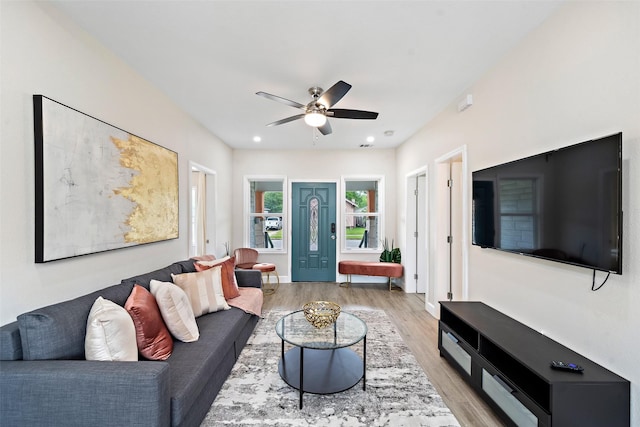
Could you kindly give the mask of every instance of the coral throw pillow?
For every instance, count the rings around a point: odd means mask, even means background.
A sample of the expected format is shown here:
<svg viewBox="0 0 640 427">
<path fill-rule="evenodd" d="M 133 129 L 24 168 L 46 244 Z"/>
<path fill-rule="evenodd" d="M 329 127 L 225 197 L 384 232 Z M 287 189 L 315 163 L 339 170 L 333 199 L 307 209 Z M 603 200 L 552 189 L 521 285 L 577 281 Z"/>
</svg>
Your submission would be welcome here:
<svg viewBox="0 0 640 427">
<path fill-rule="evenodd" d="M 167 360 L 173 351 L 173 340 L 163 320 L 157 303 L 153 295 L 145 288 L 139 285 L 135 285 L 131 293 L 124 306 L 129 313 L 134 322 L 138 349 L 141 355 L 150 360 Z"/>
</svg>

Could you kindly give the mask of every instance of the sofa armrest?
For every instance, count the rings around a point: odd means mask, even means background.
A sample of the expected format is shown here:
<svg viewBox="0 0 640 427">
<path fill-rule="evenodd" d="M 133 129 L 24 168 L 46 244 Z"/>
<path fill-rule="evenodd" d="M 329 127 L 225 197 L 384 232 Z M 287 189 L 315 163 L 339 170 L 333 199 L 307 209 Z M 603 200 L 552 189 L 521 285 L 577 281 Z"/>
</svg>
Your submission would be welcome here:
<svg viewBox="0 0 640 427">
<path fill-rule="evenodd" d="M 244 287 L 249 287 L 262 288 L 262 277 L 261 272 L 257 270 L 239 269 L 235 269 L 235 275 L 239 286 Z"/>
<path fill-rule="evenodd" d="M 18 322 L 15 321 L 0 327 L 0 360 L 21 360 L 23 357 L 20 332 Z"/>
<path fill-rule="evenodd" d="M 170 375 L 168 363 L 153 361 L 123 362 L 108 362 L 77 360 L 48 360 L 44 361 L 0 361 L 0 410 L 3 426 L 47 426 L 54 425 L 77 426 L 168 426 L 170 422 Z"/>
</svg>

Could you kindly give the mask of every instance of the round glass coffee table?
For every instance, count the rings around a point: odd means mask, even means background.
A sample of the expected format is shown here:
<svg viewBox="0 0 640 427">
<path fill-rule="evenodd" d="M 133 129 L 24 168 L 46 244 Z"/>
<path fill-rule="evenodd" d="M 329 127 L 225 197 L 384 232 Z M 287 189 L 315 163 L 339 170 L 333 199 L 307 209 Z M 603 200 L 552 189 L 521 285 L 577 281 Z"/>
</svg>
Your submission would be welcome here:
<svg viewBox="0 0 640 427">
<path fill-rule="evenodd" d="M 321 329 L 316 328 L 307 321 L 301 309 L 286 315 L 277 321 L 275 329 L 282 341 L 281 348 L 281 359 L 279 363 L 279 373 L 286 383 L 300 391 L 300 410 L 303 405 L 303 393 L 330 394 L 344 391 L 354 386 L 362 379 L 363 390 L 366 390 L 366 341 L 367 327 L 364 321 L 351 313 L 341 312 L 335 324 Z M 362 358 L 349 347 L 363 341 L 363 354 Z M 285 352 L 285 341 L 294 347 Z"/>
</svg>

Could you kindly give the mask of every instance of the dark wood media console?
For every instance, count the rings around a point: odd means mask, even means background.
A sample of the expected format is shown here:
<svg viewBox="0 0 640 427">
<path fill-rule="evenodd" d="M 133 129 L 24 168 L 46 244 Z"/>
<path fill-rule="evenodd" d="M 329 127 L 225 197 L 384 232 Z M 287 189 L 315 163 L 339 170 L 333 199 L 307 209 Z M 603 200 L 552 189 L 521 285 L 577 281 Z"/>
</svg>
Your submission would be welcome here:
<svg viewBox="0 0 640 427">
<path fill-rule="evenodd" d="M 504 420 L 508 425 L 525 426 L 630 426 L 630 382 L 592 361 L 481 302 L 441 302 L 438 346 L 441 356 L 445 357 Z M 582 374 L 552 369 L 549 364 L 552 360 L 574 363 L 584 368 Z"/>
</svg>

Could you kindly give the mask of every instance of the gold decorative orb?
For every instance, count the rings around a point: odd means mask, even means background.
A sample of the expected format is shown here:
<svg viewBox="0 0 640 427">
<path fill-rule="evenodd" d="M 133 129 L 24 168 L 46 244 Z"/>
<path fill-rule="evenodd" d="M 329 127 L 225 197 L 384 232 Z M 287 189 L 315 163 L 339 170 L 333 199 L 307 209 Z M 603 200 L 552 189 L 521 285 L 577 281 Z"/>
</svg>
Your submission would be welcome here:
<svg viewBox="0 0 640 427">
<path fill-rule="evenodd" d="M 305 318 L 315 327 L 319 329 L 334 324 L 340 314 L 341 308 L 338 304 L 326 301 L 313 301 L 305 304 L 303 307 Z"/>
</svg>

